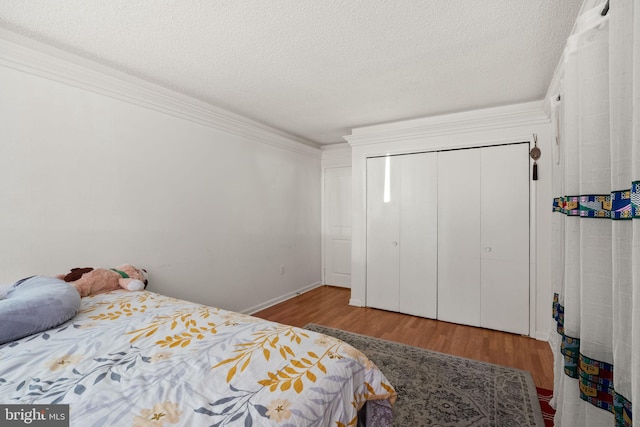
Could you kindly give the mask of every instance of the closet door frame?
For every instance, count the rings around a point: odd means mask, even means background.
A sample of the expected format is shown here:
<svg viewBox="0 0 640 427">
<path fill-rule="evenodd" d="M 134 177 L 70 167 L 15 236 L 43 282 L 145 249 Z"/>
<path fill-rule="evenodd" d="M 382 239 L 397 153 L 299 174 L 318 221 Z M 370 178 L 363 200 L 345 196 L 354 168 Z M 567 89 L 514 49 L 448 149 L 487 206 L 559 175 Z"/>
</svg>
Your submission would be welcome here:
<svg viewBox="0 0 640 427">
<path fill-rule="evenodd" d="M 529 218 L 530 188 L 528 176 L 528 143 L 521 142 L 478 147 L 367 158 L 367 306 L 446 321 L 528 335 L 530 315 L 530 223 Z M 425 282 L 411 274 L 412 265 L 402 266 L 406 252 L 429 256 L 416 266 Z M 423 191 L 432 194 L 427 205 L 419 203 L 422 214 L 404 208 L 405 202 L 412 206 L 416 190 L 419 196 Z M 405 289 L 413 298 L 434 305 L 428 308 L 409 299 L 404 305 L 399 297 Z M 437 217 L 436 224 L 420 232 L 421 216 Z M 404 233 L 421 235 L 405 249 Z M 502 222 L 511 222 L 518 227 L 508 232 L 502 227 Z M 436 246 L 429 250 L 425 247 L 427 239 Z M 405 224 L 402 217 L 406 214 L 413 220 Z M 405 268 L 410 277 L 404 281 Z M 503 210 L 509 211 L 509 215 L 503 215 Z"/>
<path fill-rule="evenodd" d="M 507 123 L 501 123 L 498 130 L 479 129 L 483 123 L 479 121 L 469 128 L 467 133 L 447 130 L 446 126 L 432 135 L 423 135 L 409 127 L 392 128 L 388 134 L 384 134 L 372 131 L 371 142 L 365 134 L 345 137 L 352 147 L 354 228 L 353 232 L 352 265 L 352 289 L 350 305 L 366 307 L 366 159 L 371 157 L 468 148 L 479 148 L 487 146 L 529 142 L 529 148 L 534 148 L 534 131 L 537 136 L 538 146 L 543 146 L 544 140 L 548 146 L 552 140 L 553 130 L 547 117 L 534 112 L 528 120 L 514 116 L 514 124 L 511 128 Z M 538 196 L 538 182 L 529 181 L 530 208 L 529 242 L 530 246 L 529 293 L 530 308 L 529 312 L 530 336 L 540 340 L 548 340 L 551 333 L 550 324 L 542 312 L 538 314 L 538 301 L 548 302 L 546 293 L 538 294 L 538 259 L 537 254 L 538 242 L 537 225 L 539 215 L 536 201 Z M 550 271 L 550 262 L 544 262 L 542 268 L 546 278 Z M 539 170 L 543 175 L 548 169 L 539 160 Z M 545 187 L 543 193 L 551 199 L 551 191 Z M 548 245 L 550 240 L 545 236 L 542 244 Z"/>
</svg>

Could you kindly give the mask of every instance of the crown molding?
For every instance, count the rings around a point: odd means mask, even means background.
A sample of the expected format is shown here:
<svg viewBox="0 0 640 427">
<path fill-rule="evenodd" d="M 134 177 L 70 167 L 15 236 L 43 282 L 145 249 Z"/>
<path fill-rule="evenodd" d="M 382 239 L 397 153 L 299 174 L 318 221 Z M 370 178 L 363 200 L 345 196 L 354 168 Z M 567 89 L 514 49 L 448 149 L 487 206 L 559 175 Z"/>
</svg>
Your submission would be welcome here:
<svg viewBox="0 0 640 427">
<path fill-rule="evenodd" d="M 344 137 L 352 147 L 363 145 L 374 144 L 447 135 L 451 135 L 508 128 L 516 126 L 527 126 L 548 123 L 549 119 L 543 109 L 543 100 L 503 107 L 498 107 L 423 118 L 352 129 L 352 134 Z"/>
<path fill-rule="evenodd" d="M 351 158 L 351 148 L 349 144 L 345 143 L 339 143 L 337 144 L 333 144 L 323 145 L 321 148 L 321 155 L 323 160 L 328 159 Z"/>
<path fill-rule="evenodd" d="M 250 140 L 319 159 L 321 154 L 318 144 L 295 136 L 172 90 L 65 51 L 0 28 L 0 66 L 6 67 L 62 83 L 116 99 L 242 137 Z"/>
<path fill-rule="evenodd" d="M 323 168 L 340 167 L 351 166 L 352 160 L 352 148 L 346 142 L 344 143 L 324 145 L 321 147 L 322 153 L 322 158 L 321 162 Z"/>
</svg>

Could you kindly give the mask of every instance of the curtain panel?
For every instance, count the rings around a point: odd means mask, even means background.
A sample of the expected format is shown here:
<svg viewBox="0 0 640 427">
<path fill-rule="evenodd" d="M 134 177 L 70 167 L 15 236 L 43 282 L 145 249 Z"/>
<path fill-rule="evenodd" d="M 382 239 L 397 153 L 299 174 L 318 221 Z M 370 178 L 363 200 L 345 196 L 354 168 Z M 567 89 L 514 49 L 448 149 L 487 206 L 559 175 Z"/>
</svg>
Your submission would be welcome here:
<svg viewBox="0 0 640 427">
<path fill-rule="evenodd" d="M 633 0 L 611 0 L 608 13 L 602 16 L 604 2 L 593 9 L 582 11 L 566 46 L 562 64 L 561 90 L 552 106 L 557 135 L 553 158 L 553 188 L 554 194 L 552 228 L 553 238 L 552 269 L 554 293 L 553 320 L 556 332 L 551 337 L 555 363 L 554 397 L 551 404 L 556 407 L 555 426 L 632 426 L 634 404 L 640 400 L 640 42 L 640 2 Z"/>
</svg>

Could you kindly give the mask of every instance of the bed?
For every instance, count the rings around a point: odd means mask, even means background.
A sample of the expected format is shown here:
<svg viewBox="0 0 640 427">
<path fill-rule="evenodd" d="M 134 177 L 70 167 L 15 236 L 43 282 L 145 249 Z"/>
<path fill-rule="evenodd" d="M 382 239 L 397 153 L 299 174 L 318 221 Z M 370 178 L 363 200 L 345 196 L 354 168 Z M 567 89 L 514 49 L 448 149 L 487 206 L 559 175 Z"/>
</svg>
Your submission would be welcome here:
<svg viewBox="0 0 640 427">
<path fill-rule="evenodd" d="M 381 371 L 358 350 L 334 338 L 303 329 L 276 323 L 250 316 L 180 300 L 148 291 L 131 292 L 120 290 L 83 298 L 78 313 L 69 320 L 53 328 L 0 345 L 0 404 L 69 404 L 71 426 L 264 426 L 320 426 L 391 425 L 391 407 L 397 395 Z"/>
</svg>

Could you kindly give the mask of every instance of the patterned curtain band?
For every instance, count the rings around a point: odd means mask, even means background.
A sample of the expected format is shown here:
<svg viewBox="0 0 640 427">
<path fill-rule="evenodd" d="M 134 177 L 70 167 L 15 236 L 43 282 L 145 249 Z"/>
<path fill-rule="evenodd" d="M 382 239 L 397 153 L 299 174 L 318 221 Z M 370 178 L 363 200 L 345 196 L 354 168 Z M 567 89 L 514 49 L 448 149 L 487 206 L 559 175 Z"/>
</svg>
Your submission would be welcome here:
<svg viewBox="0 0 640 427">
<path fill-rule="evenodd" d="M 566 375 L 579 380 L 580 398 L 615 415 L 615 427 L 632 427 L 632 403 L 627 399 L 615 391 L 613 381 L 613 365 L 608 363 L 589 358 L 580 352 L 580 339 L 564 335 L 564 308 L 559 302 L 559 294 L 555 292 L 553 300 L 553 317 L 557 323 L 557 331 L 562 336 L 561 352 L 564 357 L 564 371 Z"/>
<path fill-rule="evenodd" d="M 564 370 L 565 374 L 572 378 L 579 378 L 580 339 L 568 336 L 564 332 L 564 307 L 559 302 L 559 297 L 558 293 L 554 293 L 553 312 L 553 316 L 557 323 L 557 332 L 562 336 L 561 353 L 564 358 Z"/>
<path fill-rule="evenodd" d="M 557 328 L 557 333 L 563 337 L 565 336 L 564 329 L 564 308 L 559 302 L 559 293 L 554 293 L 553 308 L 553 318 L 556 322 Z"/>
<path fill-rule="evenodd" d="M 619 191 L 611 193 L 611 215 L 612 219 L 632 219 L 631 189 L 627 190 Z"/>
<path fill-rule="evenodd" d="M 579 371 L 580 383 L 580 397 L 593 405 L 614 413 L 614 407 L 613 403 L 614 399 L 613 378 L 613 365 L 592 359 L 580 354 L 579 358 L 580 367 Z"/>
<path fill-rule="evenodd" d="M 569 216 L 574 216 L 596 218 L 611 218 L 611 195 L 583 195 L 579 196 L 566 196 L 554 199 L 554 203 L 553 210 L 557 212 L 561 212 Z"/>
<path fill-rule="evenodd" d="M 553 211 L 563 213 L 568 216 L 575 216 L 593 218 L 607 218 L 615 220 L 627 220 L 635 218 L 640 218 L 640 181 L 634 181 L 630 189 L 615 191 L 605 195 L 584 195 L 566 196 L 554 198 L 553 203 Z"/>
<path fill-rule="evenodd" d="M 564 335 L 564 308 L 559 302 L 559 294 L 554 292 L 553 307 L 553 319 L 556 320 L 557 326 L 557 331 L 560 335 Z"/>
<path fill-rule="evenodd" d="M 640 218 L 640 181 L 636 181 L 632 183 L 631 192 L 632 215 L 633 218 Z"/>
<path fill-rule="evenodd" d="M 615 392 L 614 399 L 614 410 L 616 423 L 616 427 L 632 427 L 632 403 L 623 396 Z"/>
</svg>

